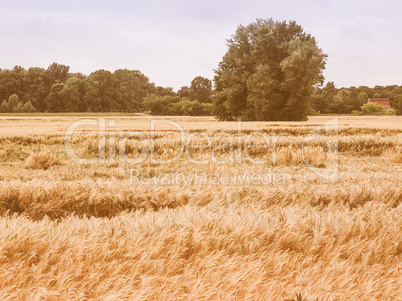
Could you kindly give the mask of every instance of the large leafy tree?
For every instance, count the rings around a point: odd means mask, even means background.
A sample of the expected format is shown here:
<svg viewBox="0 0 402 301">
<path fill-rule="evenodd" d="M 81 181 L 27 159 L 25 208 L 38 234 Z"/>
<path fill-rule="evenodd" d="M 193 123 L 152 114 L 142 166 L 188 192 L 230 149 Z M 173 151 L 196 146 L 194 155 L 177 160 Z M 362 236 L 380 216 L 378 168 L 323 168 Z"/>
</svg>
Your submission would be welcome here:
<svg viewBox="0 0 402 301">
<path fill-rule="evenodd" d="M 90 74 L 88 78 L 88 88 L 86 96 L 86 101 L 89 106 L 91 111 L 96 112 L 122 111 L 126 109 L 122 104 L 121 88 L 120 83 L 116 75 L 106 70 L 99 70 Z"/>
<path fill-rule="evenodd" d="M 12 94 L 17 94 L 21 97 L 23 97 L 25 93 L 24 84 L 24 75 L 25 69 L 19 66 L 15 66 L 12 70 L 0 70 L 0 101 L 7 100 Z"/>
<path fill-rule="evenodd" d="M 335 86 L 334 82 L 329 82 L 321 89 L 316 89 L 314 93 L 313 92 L 312 102 L 311 104 L 313 109 L 318 113 L 327 114 L 325 113 L 330 113 L 333 105 L 334 105 L 334 100 L 337 93 L 337 90 Z"/>
<path fill-rule="evenodd" d="M 85 102 L 86 88 L 86 83 L 84 80 L 73 77 L 68 80 L 65 84 L 61 83 L 57 83 L 52 85 L 50 93 L 46 99 L 47 109 L 50 112 L 83 112 L 87 110 L 87 106 Z"/>
<path fill-rule="evenodd" d="M 190 88 L 189 93 L 190 100 L 194 101 L 197 100 L 201 103 L 211 103 L 212 101 L 212 83 L 210 79 L 201 76 L 197 76 L 192 80 Z"/>
<path fill-rule="evenodd" d="M 183 98 L 184 97 L 190 98 L 190 87 L 186 86 L 182 86 L 177 92 L 177 94 L 178 96 Z"/>
<path fill-rule="evenodd" d="M 142 105 L 144 98 L 154 89 L 154 85 L 149 82 L 149 78 L 137 70 L 118 69 L 114 73 L 119 81 L 121 85 L 121 90 L 122 100 L 124 103 L 126 108 L 131 111 L 139 111 Z"/>
<path fill-rule="evenodd" d="M 174 92 L 172 87 L 167 87 L 157 86 L 152 89 L 151 90 L 149 94 L 155 94 L 161 96 L 177 96 L 175 92 Z"/>
<path fill-rule="evenodd" d="M 88 110 L 88 105 L 86 101 L 86 95 L 88 88 L 88 83 L 86 80 L 86 78 L 79 74 L 74 76 L 73 76 L 68 79 L 64 88 L 62 92 L 62 96 L 67 97 L 70 102 L 74 102 L 70 106 L 72 110 L 80 112 L 84 112 Z"/>
<path fill-rule="evenodd" d="M 44 111 L 47 106 L 45 101 L 50 92 L 52 84 L 50 73 L 46 70 L 42 68 L 29 68 L 24 74 L 24 85 L 25 95 L 24 97 L 25 101 L 30 101 L 34 107 L 40 111 Z"/>
<path fill-rule="evenodd" d="M 322 71 L 325 67 L 326 56 L 318 46 L 314 38 L 293 21 L 287 22 L 280 22 L 269 19 L 257 19 L 257 21 L 247 26 L 239 26 L 235 34 L 227 41 L 228 50 L 217 68 L 215 79 L 216 93 L 214 101 L 214 112 L 222 120 L 232 120 L 237 117 L 241 117 L 246 120 L 302 120 L 306 118 L 310 108 L 309 102 L 315 87 L 323 83 Z"/>
<path fill-rule="evenodd" d="M 66 82 L 69 72 L 70 67 L 68 66 L 56 63 L 52 63 L 48 68 L 47 70 L 49 74 L 52 84 L 55 83 L 62 83 Z"/>
<path fill-rule="evenodd" d="M 63 91 L 65 85 L 61 83 L 57 83 L 57 84 L 52 85 L 51 90 L 49 94 L 46 99 L 47 110 L 50 112 L 64 112 L 65 110 L 66 104 L 64 100 L 61 96 L 61 92 Z"/>
<path fill-rule="evenodd" d="M 402 115 L 402 95 L 396 95 L 395 98 L 395 107 L 397 115 Z"/>
</svg>

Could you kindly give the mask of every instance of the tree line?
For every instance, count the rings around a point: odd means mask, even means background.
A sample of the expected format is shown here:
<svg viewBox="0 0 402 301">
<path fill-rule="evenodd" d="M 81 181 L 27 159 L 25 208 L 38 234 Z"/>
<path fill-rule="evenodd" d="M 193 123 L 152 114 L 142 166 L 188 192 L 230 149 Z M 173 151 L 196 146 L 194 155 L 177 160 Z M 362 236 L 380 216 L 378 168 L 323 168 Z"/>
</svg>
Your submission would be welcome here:
<svg viewBox="0 0 402 301">
<path fill-rule="evenodd" d="M 87 76 L 81 73 L 69 73 L 69 66 L 53 63 L 47 69 L 34 67 L 27 69 L 17 66 L 10 70 L 6 69 L 0 71 L 0 112 L 140 112 L 148 109 L 152 114 L 169 115 L 206 115 L 212 113 L 212 83 L 209 79 L 199 76 L 192 81 L 190 87 L 182 87 L 178 92 L 174 92 L 173 88 L 157 86 L 138 70 L 119 69 L 113 72 L 105 70 L 98 70 Z"/>
<path fill-rule="evenodd" d="M 247 26 L 240 25 L 233 36 L 227 40 L 228 49 L 215 71 L 214 88 L 211 80 L 200 76 L 195 77 L 189 86 L 182 87 L 176 92 L 170 87 L 157 86 L 138 70 L 119 69 L 113 72 L 105 70 L 98 70 L 87 76 L 81 73 L 71 73 L 69 66 L 53 63 L 46 69 L 34 67 L 27 69 L 17 66 L 10 70 L 0 70 L 0 112 L 149 112 L 154 115 L 215 115 L 221 120 L 257 120 L 262 121 L 279 120 L 306 120 L 308 116 L 316 114 L 354 114 L 380 112 L 382 107 L 366 105 L 368 98 L 390 98 L 393 110 L 387 112 L 402 115 L 402 86 L 388 86 L 336 88 L 334 82 L 329 82 L 324 86 L 323 70 L 326 64 L 327 56 L 317 44 L 316 40 L 294 21 L 275 21 L 271 19 L 258 19 Z"/>
<path fill-rule="evenodd" d="M 378 85 L 372 88 L 366 86 L 343 88 L 336 88 L 334 82 L 328 82 L 324 87 L 316 88 L 312 95 L 310 103 L 312 109 L 311 114 L 353 114 L 364 113 L 365 107 L 369 98 L 389 98 L 391 103 L 392 111 L 397 114 L 402 115 L 402 86 L 395 85 L 383 86 Z"/>
</svg>

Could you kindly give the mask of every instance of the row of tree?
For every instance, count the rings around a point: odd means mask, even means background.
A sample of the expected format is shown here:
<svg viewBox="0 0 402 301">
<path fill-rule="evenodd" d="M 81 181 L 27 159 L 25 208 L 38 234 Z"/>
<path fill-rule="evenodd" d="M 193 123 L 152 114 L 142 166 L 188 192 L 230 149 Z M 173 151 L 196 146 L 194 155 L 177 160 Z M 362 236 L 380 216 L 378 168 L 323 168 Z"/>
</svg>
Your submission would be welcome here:
<svg viewBox="0 0 402 301">
<path fill-rule="evenodd" d="M 31 68 L 27 69 L 17 66 L 10 70 L 0 70 L 0 111 L 5 112 L 133 112 L 139 112 L 143 110 L 149 110 L 156 114 L 212 114 L 212 82 L 208 79 L 199 76 L 193 80 L 190 87 L 183 87 L 176 93 L 169 87 L 156 86 L 143 74 L 139 71 L 135 70 L 120 69 L 112 72 L 105 70 L 98 70 L 87 76 L 80 73 L 69 73 L 69 66 L 53 63 L 47 69 L 39 68 Z M 163 104 L 167 102 L 172 105 L 172 109 L 159 109 L 157 103 Z"/>
<path fill-rule="evenodd" d="M 138 110 L 141 100 L 149 93 L 157 90 L 155 86 L 149 82 L 148 78 L 138 71 L 124 70 L 117 70 L 113 73 L 105 70 L 99 70 L 87 76 L 80 73 L 69 73 L 69 67 L 61 64 L 54 63 L 46 69 L 40 68 L 31 68 L 27 69 L 17 66 L 10 70 L 0 70 L 0 99 L 4 100 L 2 110 L 6 110 L 10 111 L 11 106 L 4 102 L 10 102 L 10 97 L 18 97 L 22 104 L 29 103 L 39 112 L 82 112 L 89 111 L 98 112 L 121 111 L 134 111 Z"/>
<path fill-rule="evenodd" d="M 391 106 L 396 112 L 398 114 L 402 115 L 402 86 L 395 85 L 387 86 L 375 86 L 373 89 L 366 86 L 343 88 L 336 89 L 334 82 L 328 82 L 324 87 L 316 88 L 312 95 L 310 105 L 311 103 L 312 113 L 331 114 L 349 114 L 358 111 L 362 111 L 361 107 L 366 104 L 369 98 L 389 98 L 391 102 Z"/>
<path fill-rule="evenodd" d="M 318 46 L 314 37 L 304 31 L 295 21 L 281 22 L 270 19 L 259 19 L 247 26 L 239 26 L 234 35 L 227 41 L 228 49 L 215 72 L 215 86 L 213 90 L 211 80 L 200 76 L 194 78 L 190 86 L 186 86 L 175 92 L 169 87 L 156 86 L 144 74 L 136 70 L 119 69 L 114 72 L 103 70 L 96 71 L 87 76 L 80 73 L 71 73 L 68 66 L 54 63 L 46 69 L 15 67 L 11 70 L 0 70 L 0 99 L 2 112 L 87 112 L 140 112 L 144 110 L 156 115 L 208 115 L 213 114 L 221 120 L 234 120 L 240 117 L 244 120 L 304 120 L 311 114 L 348 114 L 361 110 L 368 98 L 390 98 L 394 109 L 398 114 L 402 114 L 402 86 L 353 87 L 337 89 L 332 81 L 322 87 L 324 81 L 323 72 L 327 57 Z"/>
<path fill-rule="evenodd" d="M 142 104 L 144 108 L 154 115 L 189 115 L 193 116 L 200 115 L 211 115 L 213 111 L 213 100 L 212 81 L 204 77 L 198 76 L 192 80 L 190 87 L 186 86 L 181 87 L 175 94 L 172 90 L 169 94 L 154 93 L 147 95 L 144 99 Z"/>
</svg>

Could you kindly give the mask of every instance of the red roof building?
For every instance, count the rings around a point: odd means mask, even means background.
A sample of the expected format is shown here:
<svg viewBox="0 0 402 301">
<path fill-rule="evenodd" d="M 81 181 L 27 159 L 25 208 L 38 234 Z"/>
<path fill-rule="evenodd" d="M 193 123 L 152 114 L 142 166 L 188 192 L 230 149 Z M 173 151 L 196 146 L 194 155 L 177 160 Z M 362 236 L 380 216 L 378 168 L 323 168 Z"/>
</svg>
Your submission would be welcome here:
<svg viewBox="0 0 402 301">
<path fill-rule="evenodd" d="M 381 105 L 386 109 L 391 108 L 391 104 L 389 98 L 372 98 L 370 99 L 369 97 L 368 102 L 376 103 Z"/>
</svg>

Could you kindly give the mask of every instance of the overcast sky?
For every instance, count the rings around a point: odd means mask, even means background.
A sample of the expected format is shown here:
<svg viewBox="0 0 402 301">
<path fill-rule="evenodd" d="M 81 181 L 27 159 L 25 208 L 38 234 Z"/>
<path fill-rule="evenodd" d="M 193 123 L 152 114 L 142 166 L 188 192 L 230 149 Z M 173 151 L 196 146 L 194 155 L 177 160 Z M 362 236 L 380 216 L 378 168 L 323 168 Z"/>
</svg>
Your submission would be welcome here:
<svg viewBox="0 0 402 301">
<path fill-rule="evenodd" d="M 246 25 L 258 18 L 273 18 L 277 20 L 294 20 L 317 39 L 319 45 L 329 57 L 324 75 L 327 81 L 334 81 L 337 87 L 345 86 L 402 84 L 402 0 L 367 1 L 359 0 L 290 0 L 286 1 L 274 0 L 205 0 L 201 1 L 177 0 L 156 0 L 140 1 L 118 0 L 113 1 L 99 0 L 20 0 L 8 1 L 2 0 L 0 4 L 0 68 L 8 69 L 18 64 L 26 68 L 36 66 L 45 68 L 53 62 L 69 65 L 72 72 L 81 72 L 87 74 L 99 69 L 113 70 L 123 68 L 139 70 L 158 85 L 179 88 L 190 83 L 194 77 L 200 75 L 213 79 L 214 70 L 227 49 L 225 40 L 234 33 L 239 24 Z"/>
</svg>

